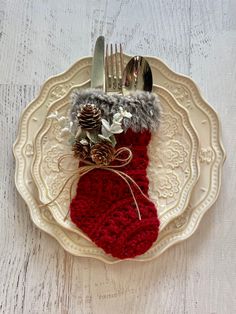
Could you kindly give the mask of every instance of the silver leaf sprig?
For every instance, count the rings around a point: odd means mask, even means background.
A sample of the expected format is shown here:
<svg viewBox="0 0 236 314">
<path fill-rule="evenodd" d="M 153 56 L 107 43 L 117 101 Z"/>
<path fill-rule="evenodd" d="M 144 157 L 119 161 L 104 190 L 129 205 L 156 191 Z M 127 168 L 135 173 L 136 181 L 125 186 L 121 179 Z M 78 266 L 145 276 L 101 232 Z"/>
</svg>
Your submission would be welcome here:
<svg viewBox="0 0 236 314">
<path fill-rule="evenodd" d="M 124 132 L 122 125 L 123 119 L 126 118 L 130 119 L 132 116 L 132 114 L 121 107 L 119 107 L 119 111 L 113 115 L 111 123 L 105 119 L 101 119 L 101 126 L 99 129 L 91 130 L 83 130 L 79 125 L 72 122 L 70 118 L 59 114 L 58 111 L 53 112 L 47 116 L 47 119 L 55 120 L 59 124 L 60 128 L 60 134 L 61 138 L 69 137 L 69 142 L 73 144 L 78 139 L 83 146 L 88 144 L 91 146 L 101 141 L 107 141 L 111 143 L 114 148 L 116 143 L 115 135 Z"/>
</svg>

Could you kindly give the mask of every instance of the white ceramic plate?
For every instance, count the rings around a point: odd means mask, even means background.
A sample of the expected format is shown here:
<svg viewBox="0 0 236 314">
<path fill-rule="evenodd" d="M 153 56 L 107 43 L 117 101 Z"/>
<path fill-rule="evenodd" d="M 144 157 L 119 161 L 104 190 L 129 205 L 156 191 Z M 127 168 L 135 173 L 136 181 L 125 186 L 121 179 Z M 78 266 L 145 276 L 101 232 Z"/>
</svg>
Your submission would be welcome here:
<svg viewBox="0 0 236 314">
<path fill-rule="evenodd" d="M 225 158 L 225 154 L 221 142 L 220 130 L 218 117 L 213 109 L 202 98 L 196 86 L 192 80 L 186 77 L 177 74 L 170 70 L 161 60 L 154 58 L 147 58 L 153 70 L 154 83 L 164 87 L 175 96 L 179 103 L 185 107 L 200 139 L 200 147 L 199 158 L 201 170 L 200 178 L 195 186 L 188 206 L 184 213 L 176 218 L 165 227 L 161 232 L 157 242 L 153 246 L 150 250 L 143 255 L 134 259 L 138 261 L 143 261 L 153 259 L 159 255 L 172 245 L 187 238 L 193 233 L 206 210 L 214 203 L 218 195 L 221 181 L 221 174 L 223 162 Z M 51 79 L 45 83 L 38 98 L 29 105 L 25 110 L 22 115 L 19 128 L 19 133 L 14 148 L 14 152 L 16 160 L 16 186 L 29 207 L 32 219 L 38 227 L 54 236 L 66 250 L 73 254 L 80 256 L 89 256 L 97 258 L 109 263 L 113 263 L 119 261 L 110 256 L 105 254 L 102 250 L 96 247 L 91 247 L 91 243 L 76 233 L 67 230 L 58 225 L 55 221 L 48 208 L 39 209 L 39 201 L 37 195 L 37 190 L 32 179 L 30 169 L 34 152 L 34 148 L 33 144 L 35 136 L 40 128 L 45 119 L 48 109 L 57 100 L 65 96 L 72 86 L 81 84 L 90 77 L 91 62 L 91 58 L 86 58 L 79 61 L 75 64 L 65 73 Z M 128 57 L 125 58 L 127 63 Z"/>
</svg>

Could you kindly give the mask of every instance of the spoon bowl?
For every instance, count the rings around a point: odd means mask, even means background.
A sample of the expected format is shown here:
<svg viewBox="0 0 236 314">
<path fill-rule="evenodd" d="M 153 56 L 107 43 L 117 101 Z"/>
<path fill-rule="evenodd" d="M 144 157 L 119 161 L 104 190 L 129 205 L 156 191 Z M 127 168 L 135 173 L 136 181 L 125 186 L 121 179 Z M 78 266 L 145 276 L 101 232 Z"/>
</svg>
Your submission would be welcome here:
<svg viewBox="0 0 236 314">
<path fill-rule="evenodd" d="M 151 92 L 152 90 L 153 83 L 152 72 L 149 64 L 145 58 L 141 56 L 134 56 L 128 63 L 125 68 L 123 75 L 122 84 L 122 91 L 124 95 L 129 93 L 133 91 L 139 90 L 144 91 Z"/>
</svg>

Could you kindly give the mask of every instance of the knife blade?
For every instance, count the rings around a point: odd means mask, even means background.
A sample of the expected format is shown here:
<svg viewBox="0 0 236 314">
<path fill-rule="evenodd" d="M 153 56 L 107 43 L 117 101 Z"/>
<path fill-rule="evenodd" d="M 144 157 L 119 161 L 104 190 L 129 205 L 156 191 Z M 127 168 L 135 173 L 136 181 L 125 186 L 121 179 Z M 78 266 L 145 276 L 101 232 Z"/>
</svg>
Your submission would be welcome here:
<svg viewBox="0 0 236 314">
<path fill-rule="evenodd" d="M 96 88 L 101 89 L 105 92 L 105 75 L 104 62 L 105 44 L 105 40 L 104 36 L 99 36 L 96 41 L 95 45 L 94 54 L 92 62 L 91 84 L 91 88 Z"/>
</svg>

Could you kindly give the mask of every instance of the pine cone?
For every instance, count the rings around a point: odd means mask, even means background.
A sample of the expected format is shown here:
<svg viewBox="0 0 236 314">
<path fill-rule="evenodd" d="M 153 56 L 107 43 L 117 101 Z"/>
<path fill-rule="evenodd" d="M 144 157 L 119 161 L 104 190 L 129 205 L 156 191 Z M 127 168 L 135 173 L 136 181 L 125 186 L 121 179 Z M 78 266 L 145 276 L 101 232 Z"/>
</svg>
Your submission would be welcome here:
<svg viewBox="0 0 236 314">
<path fill-rule="evenodd" d="M 79 113 L 78 116 L 78 122 L 82 129 L 89 130 L 97 129 L 101 124 L 101 111 L 96 105 L 92 104 L 84 104 L 81 108 Z"/>
<path fill-rule="evenodd" d="M 85 160 L 85 159 L 89 157 L 90 153 L 90 148 L 89 144 L 83 144 L 77 139 L 73 145 L 72 148 L 73 153 L 74 151 L 74 156 L 77 158 Z"/>
<path fill-rule="evenodd" d="M 111 163 L 109 162 L 112 162 L 114 158 L 115 150 L 111 143 L 107 141 L 103 141 L 93 145 L 90 152 L 92 160 L 97 164 L 100 165 L 107 165 Z"/>
</svg>

